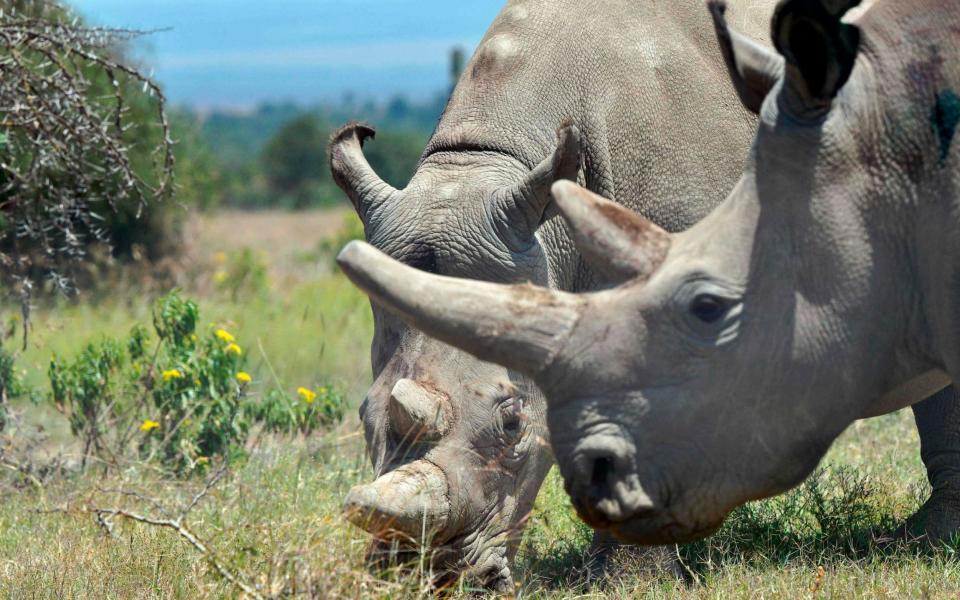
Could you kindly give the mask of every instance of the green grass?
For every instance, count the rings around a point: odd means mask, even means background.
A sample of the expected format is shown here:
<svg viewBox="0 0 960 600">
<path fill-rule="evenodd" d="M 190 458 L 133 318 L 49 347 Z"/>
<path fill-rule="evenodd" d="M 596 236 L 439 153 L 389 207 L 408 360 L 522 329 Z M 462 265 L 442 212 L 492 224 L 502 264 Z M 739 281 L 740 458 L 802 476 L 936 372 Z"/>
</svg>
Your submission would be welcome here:
<svg viewBox="0 0 960 600">
<path fill-rule="evenodd" d="M 879 548 L 872 540 L 915 510 L 926 492 L 916 431 L 909 410 L 853 425 L 835 444 L 817 476 L 790 494 L 743 507 L 710 539 L 676 549 L 687 574 L 686 582 L 645 568 L 632 553 L 621 554 L 609 580 L 585 586 L 578 570 L 592 533 L 573 514 L 556 470 L 551 472 L 538 500 L 517 562 L 520 598 L 799 598 L 952 598 L 960 591 L 960 569 L 950 549 L 929 554 L 914 548 Z M 349 391 L 353 405 L 345 423 L 332 432 L 307 438 L 261 439 L 246 461 L 233 467 L 184 519 L 187 527 L 209 546 L 216 561 L 262 592 L 321 598 L 413 598 L 430 596 L 416 570 L 374 578 L 361 564 L 367 537 L 341 519 L 340 504 L 348 487 L 371 477 L 354 408 L 369 382 L 369 348 L 372 326 L 367 302 L 342 276 L 315 270 L 316 274 L 234 300 L 208 290 L 199 299 L 204 322 L 229 326 L 250 356 L 250 369 L 260 385 L 280 384 L 291 391 L 300 385 L 337 384 Z M 71 468 L 45 470 L 57 455 L 75 452 L 62 416 L 45 406 L 20 405 L 21 427 L 8 432 L 0 470 L 0 598 L 235 598 L 240 591 L 216 573 L 208 559 L 171 530 L 114 517 L 109 534 L 90 511 L 95 508 L 122 508 L 157 517 L 178 512 L 203 485 L 203 480 L 171 481 L 143 463 L 107 475 L 94 468 L 82 474 Z M 84 302 L 37 308 L 30 347 L 20 363 L 32 383 L 42 388 L 51 352 L 73 354 L 85 342 L 103 335 L 124 335 L 133 323 L 149 321 L 152 298 L 131 288 Z M 28 475 L 13 469 L 15 463 L 33 466 Z M 471 592 L 462 585 L 452 596 L 468 598 Z M 147 497 L 159 500 L 164 510 L 148 502 Z"/>
<path fill-rule="evenodd" d="M 253 294 L 236 302 L 217 294 L 199 300 L 202 322 L 201 327 L 224 326 L 234 333 L 249 356 L 251 371 L 259 380 L 272 379 L 271 366 L 279 379 L 294 387 L 322 382 L 334 382 L 356 393 L 362 391 L 370 381 L 369 344 L 372 334 L 372 320 L 367 299 L 340 274 L 292 285 L 281 294 Z M 62 302 L 34 310 L 29 349 L 17 364 L 27 371 L 27 381 L 36 386 L 45 385 L 47 368 L 52 352 L 72 356 L 84 344 L 103 336 L 124 337 L 135 323 L 150 325 L 153 297 L 129 292 L 94 304 Z"/>
</svg>

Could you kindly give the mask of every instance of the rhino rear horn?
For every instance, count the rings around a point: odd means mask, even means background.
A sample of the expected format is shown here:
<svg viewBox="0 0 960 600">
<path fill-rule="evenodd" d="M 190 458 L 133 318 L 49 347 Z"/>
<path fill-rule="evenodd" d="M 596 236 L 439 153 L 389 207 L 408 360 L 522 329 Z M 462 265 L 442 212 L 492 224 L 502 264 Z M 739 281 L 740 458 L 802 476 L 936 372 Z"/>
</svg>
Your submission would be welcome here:
<svg viewBox="0 0 960 600">
<path fill-rule="evenodd" d="M 587 262 L 615 283 L 641 278 L 646 278 L 653 274 L 665 258 L 671 244 L 671 235 L 650 221 L 619 205 L 603 198 L 572 182 L 560 181 L 553 186 L 553 193 L 561 213 L 570 225 L 575 243 Z"/>
<path fill-rule="evenodd" d="M 433 441 L 438 440 L 448 433 L 452 425 L 449 403 L 445 395 L 430 389 L 410 379 L 399 379 L 393 387 L 388 403 L 388 414 L 394 431 L 408 441 L 426 440 Z"/>
<path fill-rule="evenodd" d="M 571 123 L 565 123 L 557 132 L 557 145 L 553 152 L 541 162 L 519 182 L 501 190 L 495 195 L 491 205 L 492 220 L 500 236 L 511 248 L 527 248 L 533 236 L 543 219 L 545 211 L 551 200 L 551 185 L 558 180 L 566 179 L 575 181 L 579 174 L 581 158 L 581 135 L 577 126 Z"/>
<path fill-rule="evenodd" d="M 744 107 L 758 115 L 764 100 L 774 86 L 781 78 L 784 72 L 783 59 L 773 51 L 764 47 L 729 27 L 725 18 L 726 0 L 709 0 L 708 6 L 713 18 L 716 33 L 721 51 L 734 86 Z"/>
<path fill-rule="evenodd" d="M 380 178 L 366 160 L 362 148 L 366 139 L 375 137 L 375 129 L 360 123 L 349 123 L 336 131 L 331 137 L 328 150 L 331 172 L 336 183 L 349 197 L 362 221 L 367 224 L 370 215 L 374 210 L 399 192 Z"/>
<path fill-rule="evenodd" d="M 579 319 L 587 301 L 578 296 L 527 285 L 504 285 L 432 275 L 404 265 L 364 242 L 352 241 L 342 250 L 337 260 L 344 273 L 376 302 L 430 336 L 467 351 L 484 360 L 498 363 L 534 377 L 552 363 Z"/>
</svg>

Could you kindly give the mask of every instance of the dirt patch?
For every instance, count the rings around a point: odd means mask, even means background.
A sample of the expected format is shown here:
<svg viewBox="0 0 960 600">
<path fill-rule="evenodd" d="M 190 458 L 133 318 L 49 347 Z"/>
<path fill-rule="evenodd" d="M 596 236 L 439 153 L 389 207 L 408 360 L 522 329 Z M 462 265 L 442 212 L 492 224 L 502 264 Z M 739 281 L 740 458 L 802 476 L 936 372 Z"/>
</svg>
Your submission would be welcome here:
<svg viewBox="0 0 960 600">
<path fill-rule="evenodd" d="M 347 206 L 328 209 L 298 212 L 282 211 L 241 211 L 229 210 L 206 214 L 196 214 L 190 219 L 185 228 L 184 262 L 193 265 L 213 264 L 219 253 L 230 253 L 249 248 L 261 255 L 268 265 L 271 276 L 274 280 L 299 279 L 314 273 L 309 256 L 323 240 L 333 237 L 340 231 L 352 209 Z"/>
</svg>

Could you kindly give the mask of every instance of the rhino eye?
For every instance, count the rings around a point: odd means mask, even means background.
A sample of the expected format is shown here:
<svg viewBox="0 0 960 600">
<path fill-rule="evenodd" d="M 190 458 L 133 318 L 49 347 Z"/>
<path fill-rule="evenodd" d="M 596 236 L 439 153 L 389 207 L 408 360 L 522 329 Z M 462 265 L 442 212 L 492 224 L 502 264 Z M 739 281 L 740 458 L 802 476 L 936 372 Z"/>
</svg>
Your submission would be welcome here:
<svg viewBox="0 0 960 600">
<path fill-rule="evenodd" d="M 698 319 L 706 323 L 714 323 L 720 320 L 727 312 L 730 306 L 730 302 L 726 299 L 712 294 L 699 294 L 693 300 L 690 306 L 690 312 Z"/>
<path fill-rule="evenodd" d="M 518 435 L 521 429 L 523 415 L 522 414 L 522 401 L 518 399 L 509 401 L 501 406 L 500 413 L 501 425 L 504 433 L 510 437 Z"/>
</svg>

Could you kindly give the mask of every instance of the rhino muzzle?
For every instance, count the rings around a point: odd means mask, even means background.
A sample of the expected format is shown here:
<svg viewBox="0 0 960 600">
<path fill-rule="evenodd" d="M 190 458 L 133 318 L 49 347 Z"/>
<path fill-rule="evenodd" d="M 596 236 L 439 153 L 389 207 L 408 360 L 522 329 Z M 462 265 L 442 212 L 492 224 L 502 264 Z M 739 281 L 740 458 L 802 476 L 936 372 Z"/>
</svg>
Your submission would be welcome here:
<svg viewBox="0 0 960 600">
<path fill-rule="evenodd" d="M 351 523 L 380 538 L 405 537 L 427 542 L 437 533 L 446 530 L 450 517 L 449 487 L 444 473 L 435 465 L 424 460 L 418 460 L 383 475 L 370 484 L 354 486 L 349 493 L 344 503 L 344 512 Z"/>
</svg>

